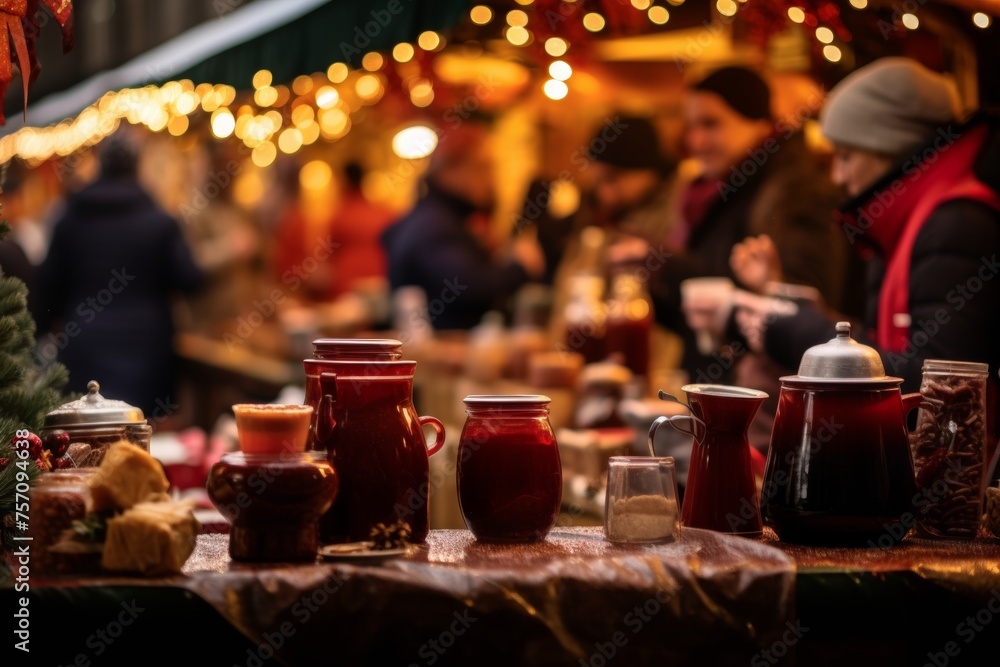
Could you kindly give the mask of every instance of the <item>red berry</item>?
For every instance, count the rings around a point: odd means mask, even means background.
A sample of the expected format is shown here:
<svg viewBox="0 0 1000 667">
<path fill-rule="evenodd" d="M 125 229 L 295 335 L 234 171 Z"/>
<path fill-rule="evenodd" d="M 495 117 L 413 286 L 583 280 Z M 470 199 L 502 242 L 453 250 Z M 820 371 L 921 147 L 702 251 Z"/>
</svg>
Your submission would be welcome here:
<svg viewBox="0 0 1000 667">
<path fill-rule="evenodd" d="M 43 448 L 43 444 L 41 438 L 35 434 L 29 432 L 29 433 L 26 439 L 28 443 L 28 452 L 30 457 L 34 459 L 40 458 Z"/>
<path fill-rule="evenodd" d="M 54 460 L 53 465 L 54 469 L 65 469 L 75 467 L 75 465 L 71 457 L 67 456 L 63 456 Z"/>
<path fill-rule="evenodd" d="M 66 452 L 70 444 L 70 436 L 66 431 L 58 430 L 48 434 L 45 439 L 45 446 L 52 454 L 56 458 L 62 457 Z"/>
<path fill-rule="evenodd" d="M 8 457 L 0 457 L 0 472 L 8 466 L 10 462 L 10 458 Z"/>
</svg>

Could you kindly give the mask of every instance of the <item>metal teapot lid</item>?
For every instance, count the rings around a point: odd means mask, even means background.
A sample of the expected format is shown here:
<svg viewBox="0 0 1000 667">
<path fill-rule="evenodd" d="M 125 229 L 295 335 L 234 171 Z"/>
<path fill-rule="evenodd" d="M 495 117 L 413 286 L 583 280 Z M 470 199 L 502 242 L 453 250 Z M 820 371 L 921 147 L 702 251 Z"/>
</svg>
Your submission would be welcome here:
<svg viewBox="0 0 1000 667">
<path fill-rule="evenodd" d="M 882 384 L 900 384 L 902 379 L 886 375 L 880 355 L 876 350 L 851 338 L 851 323 L 843 321 L 836 324 L 837 336 L 826 343 L 811 347 L 804 354 L 800 363 L 798 375 L 780 378 L 784 382 L 811 382 Z"/>
<path fill-rule="evenodd" d="M 93 380 L 88 383 L 88 394 L 78 400 L 67 403 L 47 414 L 44 421 L 45 428 L 61 428 L 79 426 L 106 426 L 133 423 L 146 423 L 142 410 L 123 401 L 104 398 L 99 392 L 100 384 Z"/>
</svg>

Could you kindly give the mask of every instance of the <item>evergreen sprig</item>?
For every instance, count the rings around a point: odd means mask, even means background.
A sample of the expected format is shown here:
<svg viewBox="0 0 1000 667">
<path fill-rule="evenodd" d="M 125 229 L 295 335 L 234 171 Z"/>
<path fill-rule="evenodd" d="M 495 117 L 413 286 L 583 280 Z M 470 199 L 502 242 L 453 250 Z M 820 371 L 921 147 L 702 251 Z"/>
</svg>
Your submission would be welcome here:
<svg viewBox="0 0 1000 667">
<path fill-rule="evenodd" d="M 25 429 L 38 434 L 43 426 L 45 415 L 64 401 L 60 391 L 68 379 L 68 374 L 64 366 L 55 362 L 43 368 L 35 366 L 33 355 L 36 327 L 28 309 L 28 288 L 20 279 L 4 275 L 0 270 L 0 458 L 8 458 L 10 462 L 0 473 L 0 528 L 3 534 L 0 549 L 11 546 L 14 534 L 12 516 L 15 507 L 17 476 L 19 471 L 17 455 L 10 443 L 18 430 Z M 24 470 L 32 482 L 40 472 L 33 462 L 29 462 Z M 0 242 L 10 233 L 10 226 L 0 219 Z M 0 168 L 0 193 L 4 184 L 9 163 L 4 163 Z"/>
</svg>

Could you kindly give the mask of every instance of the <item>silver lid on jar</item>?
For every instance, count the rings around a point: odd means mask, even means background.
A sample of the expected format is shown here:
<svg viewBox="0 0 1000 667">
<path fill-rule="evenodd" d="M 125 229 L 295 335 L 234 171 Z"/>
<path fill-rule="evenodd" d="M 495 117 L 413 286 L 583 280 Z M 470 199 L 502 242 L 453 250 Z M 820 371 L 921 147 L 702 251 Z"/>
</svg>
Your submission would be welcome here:
<svg viewBox="0 0 1000 667">
<path fill-rule="evenodd" d="M 858 342 L 851 337 L 851 323 L 842 320 L 836 324 L 837 336 L 826 343 L 811 347 L 803 355 L 798 371 L 798 375 L 780 378 L 784 382 L 824 382 L 837 383 L 900 384 L 902 379 L 886 375 L 882 360 L 878 352 L 873 348 Z"/>
<path fill-rule="evenodd" d="M 47 414 L 44 421 L 45 428 L 63 428 L 81 426 L 112 426 L 136 423 L 146 423 L 142 410 L 123 401 L 105 398 L 99 393 L 100 387 L 99 383 L 93 380 L 88 383 L 88 393 L 80 399 L 65 404 Z"/>
</svg>

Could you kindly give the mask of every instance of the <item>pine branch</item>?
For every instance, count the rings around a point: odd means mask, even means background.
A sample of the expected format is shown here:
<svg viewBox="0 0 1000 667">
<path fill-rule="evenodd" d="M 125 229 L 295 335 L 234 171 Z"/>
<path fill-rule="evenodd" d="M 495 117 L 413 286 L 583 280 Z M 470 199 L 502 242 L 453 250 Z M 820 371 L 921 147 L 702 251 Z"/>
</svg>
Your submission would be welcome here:
<svg viewBox="0 0 1000 667">
<path fill-rule="evenodd" d="M 8 464 L 0 473 L 0 527 L 2 527 L 2 542 L 0 542 L 0 549 L 13 547 L 13 538 L 20 532 L 3 525 L 10 522 L 4 520 L 15 513 L 16 499 L 17 473 L 22 470 L 18 465 L 19 459 L 15 450 L 8 442 L 0 443 L 0 458 L 8 458 Z M 23 470 L 27 475 L 29 484 L 33 484 L 40 472 L 34 462 L 28 461 Z"/>
</svg>

